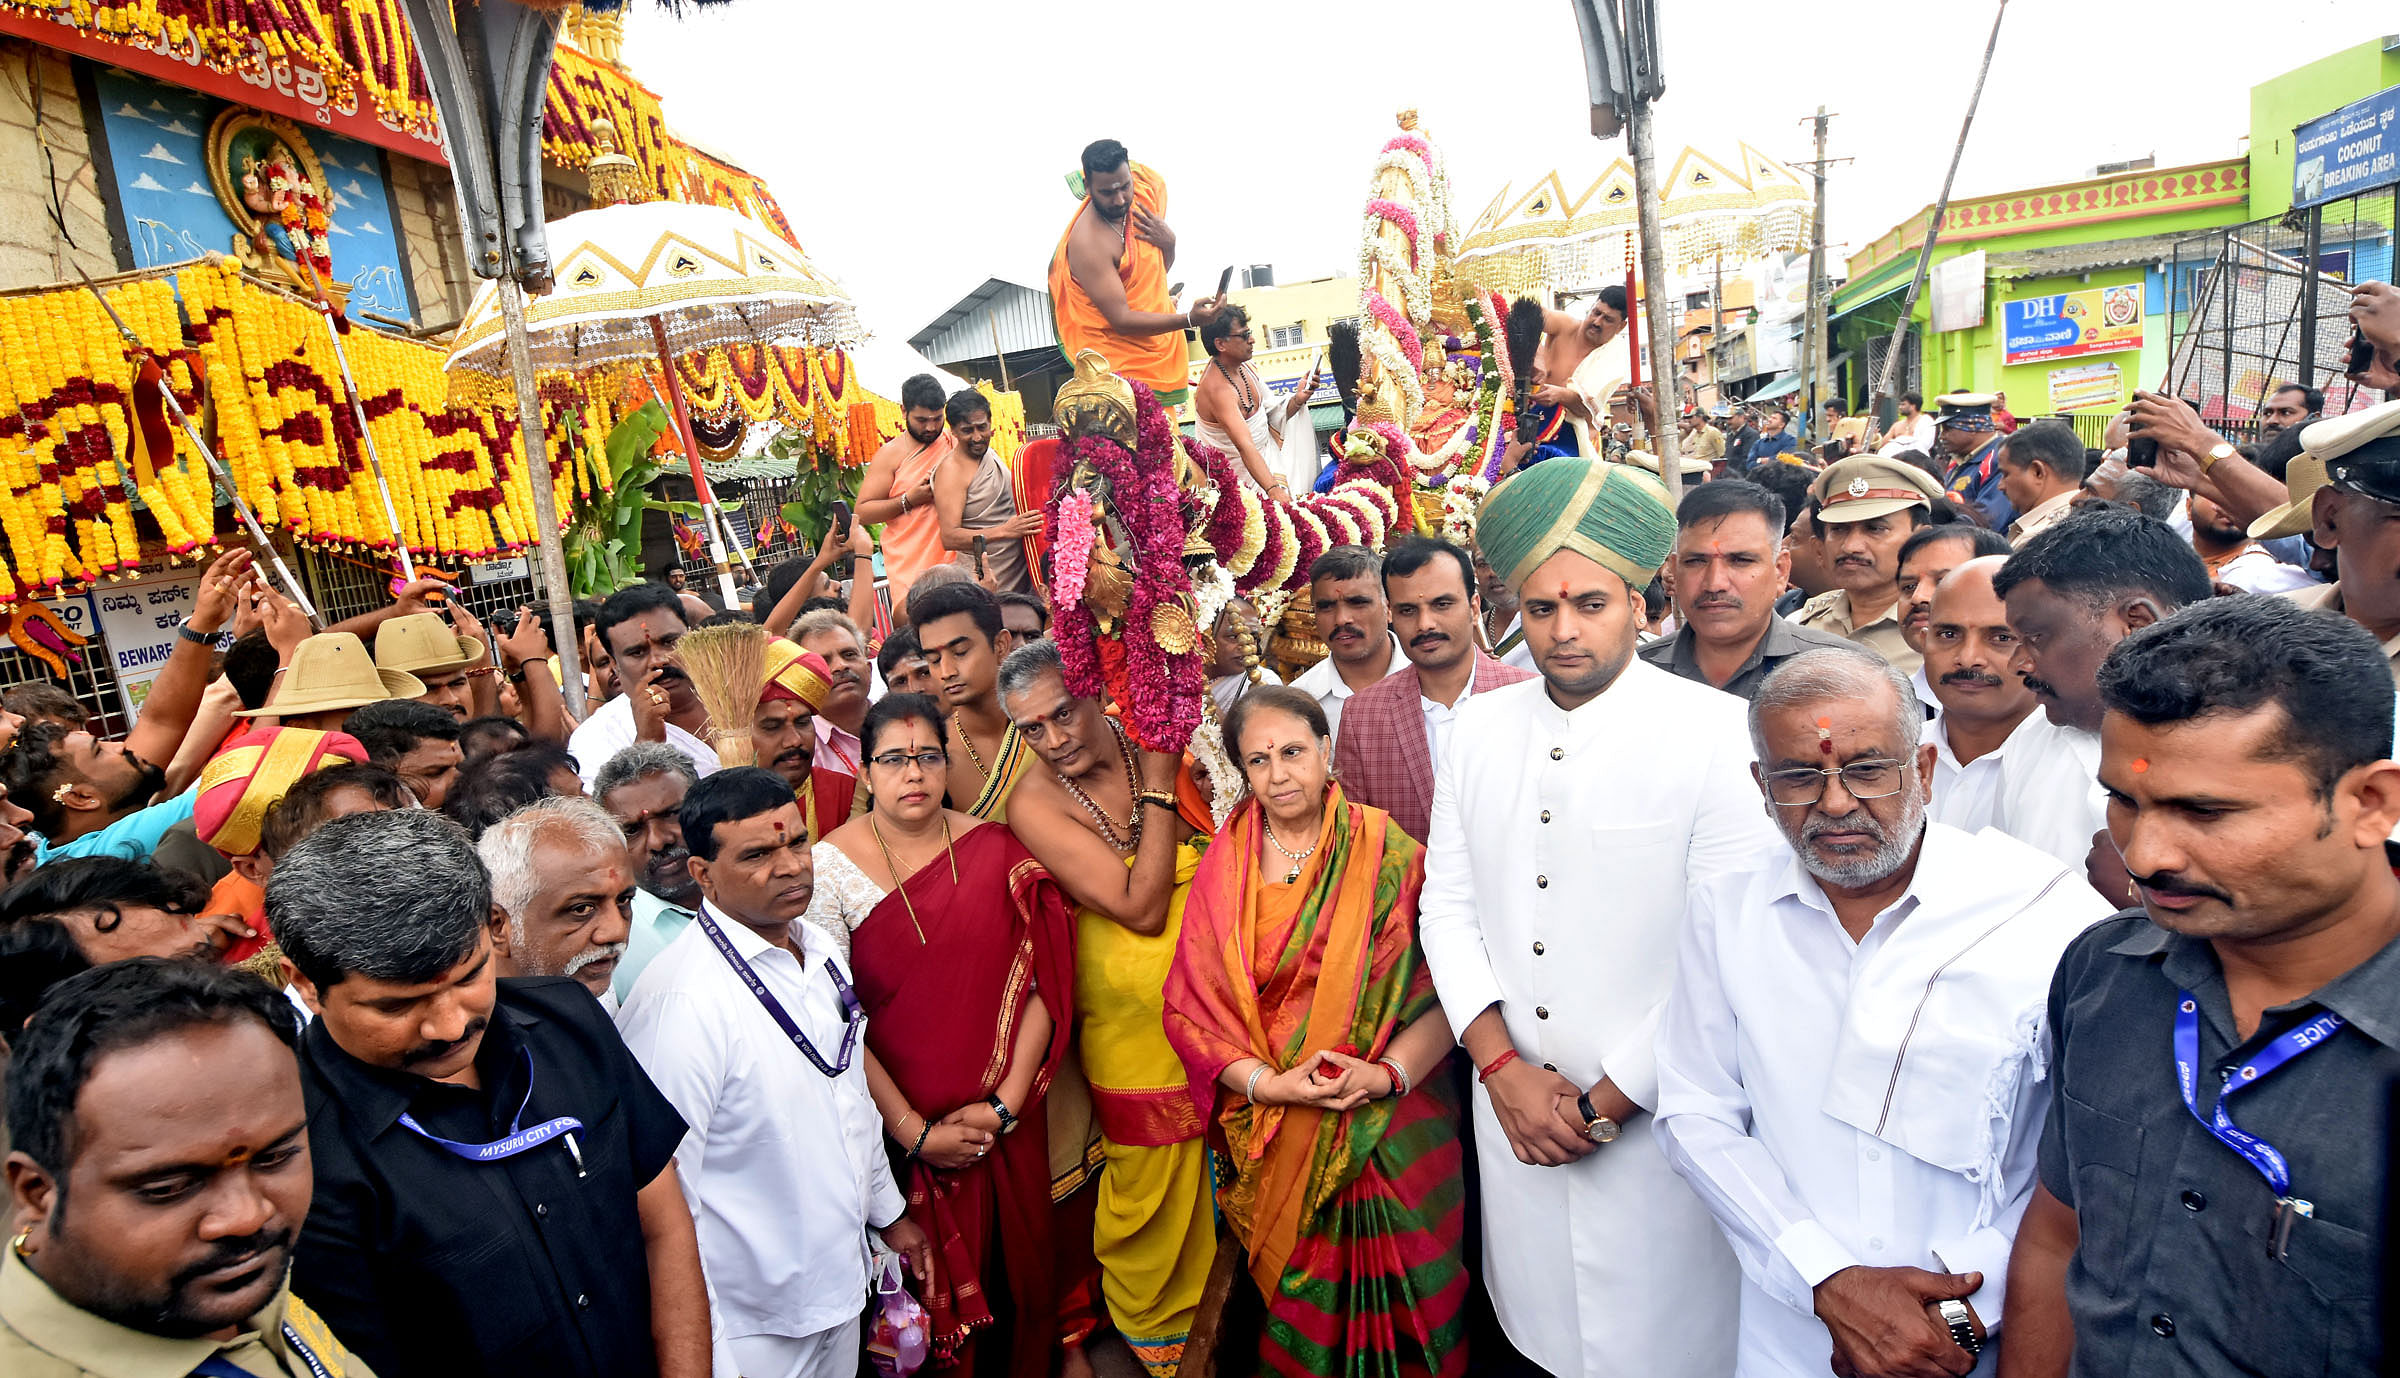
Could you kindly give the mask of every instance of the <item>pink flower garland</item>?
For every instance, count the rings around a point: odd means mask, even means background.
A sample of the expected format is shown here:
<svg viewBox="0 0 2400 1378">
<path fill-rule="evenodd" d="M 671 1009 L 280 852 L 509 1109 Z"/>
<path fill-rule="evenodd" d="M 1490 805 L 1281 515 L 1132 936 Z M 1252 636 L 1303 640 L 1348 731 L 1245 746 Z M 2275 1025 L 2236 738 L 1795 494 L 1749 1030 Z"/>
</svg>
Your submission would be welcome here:
<svg viewBox="0 0 2400 1378">
<path fill-rule="evenodd" d="M 1381 151 L 1385 152 L 1404 150 L 1411 152 L 1427 164 L 1427 170 L 1431 172 L 1431 149 L 1427 141 L 1413 134 L 1403 133 L 1388 140 Z"/>
<path fill-rule="evenodd" d="M 1413 210 L 1388 199 L 1376 196 L 1367 203 L 1367 213 L 1387 220 L 1402 230 L 1408 241 L 1411 268 L 1419 264 L 1419 222 Z"/>
<path fill-rule="evenodd" d="M 1379 292 L 1370 287 L 1363 290 L 1363 301 L 1372 315 L 1391 332 L 1400 346 L 1404 357 L 1413 366 L 1424 357 L 1422 339 L 1412 323 Z"/>
<path fill-rule="evenodd" d="M 1510 428 L 1501 421 L 1514 396 L 1514 374 L 1501 327 L 1505 321 L 1507 307 L 1500 293 L 1490 290 L 1486 307 L 1491 317 L 1494 343 L 1493 354 L 1497 363 L 1500 382 L 1497 402 L 1492 413 L 1491 434 L 1488 439 L 1490 453 L 1482 475 L 1487 483 L 1496 482 L 1508 443 Z"/>
<path fill-rule="evenodd" d="M 1054 554 L 1053 607 L 1079 603 L 1084 595 L 1088 578 L 1089 561 L 1097 539 L 1088 495 L 1078 490 L 1063 495 L 1054 510 L 1050 540 Z"/>
<path fill-rule="evenodd" d="M 1063 458 L 1069 470 L 1084 463 L 1106 480 L 1117 515 L 1131 536 L 1134 583 L 1130 604 L 1117 638 L 1124 657 L 1125 683 L 1109 686 L 1136 741 L 1148 750 L 1181 751 L 1200 722 L 1205 679 L 1197 646 L 1188 653 L 1169 653 L 1157 643 L 1152 623 L 1158 608 L 1189 599 L 1189 580 L 1182 564 L 1184 530 L 1180 497 L 1174 478 L 1175 430 L 1151 389 L 1135 382 L 1138 448 L 1133 455 L 1107 440 L 1089 437 L 1070 440 Z M 1054 604 L 1054 629 L 1070 693 L 1095 696 L 1104 687 L 1096 621 L 1087 604 Z"/>
<path fill-rule="evenodd" d="M 1218 500 L 1203 529 L 1203 539 L 1226 562 L 1241 547 L 1246 520 L 1239 494 L 1240 476 L 1230 456 L 1215 447 L 1189 437 L 1181 439 L 1186 451 L 1204 470 L 1217 490 Z"/>
</svg>

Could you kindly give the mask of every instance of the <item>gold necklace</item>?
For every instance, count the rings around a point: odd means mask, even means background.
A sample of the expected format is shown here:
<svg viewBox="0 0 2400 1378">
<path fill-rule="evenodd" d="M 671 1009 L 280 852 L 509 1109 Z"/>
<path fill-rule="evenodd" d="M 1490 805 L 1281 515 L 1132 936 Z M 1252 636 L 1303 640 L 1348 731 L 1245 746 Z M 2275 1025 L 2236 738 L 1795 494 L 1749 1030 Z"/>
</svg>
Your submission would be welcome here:
<svg viewBox="0 0 2400 1378">
<path fill-rule="evenodd" d="M 988 776 L 988 771 L 968 731 L 964 726 L 958 709 L 954 709 L 951 722 L 960 737 L 969 757 L 979 774 Z"/>
<path fill-rule="evenodd" d="M 906 891 L 906 878 L 900 873 L 887 842 L 874 815 L 870 813 L 868 817 L 870 828 L 899 894 L 922 946 L 928 945 L 912 901 Z M 954 886 L 959 882 L 950 828 L 946 812 L 940 817 L 945 849 Z"/>
<path fill-rule="evenodd" d="M 1102 808 L 1074 781 L 1062 775 L 1057 777 L 1060 782 L 1092 818 L 1098 827 L 1103 840 L 1116 851 L 1129 852 L 1137 849 L 1142 838 L 1145 819 L 1139 797 L 1140 788 L 1133 764 L 1133 749 L 1119 719 L 1109 718 L 1108 722 L 1116 738 L 1133 807 L 1122 831 Z"/>
</svg>

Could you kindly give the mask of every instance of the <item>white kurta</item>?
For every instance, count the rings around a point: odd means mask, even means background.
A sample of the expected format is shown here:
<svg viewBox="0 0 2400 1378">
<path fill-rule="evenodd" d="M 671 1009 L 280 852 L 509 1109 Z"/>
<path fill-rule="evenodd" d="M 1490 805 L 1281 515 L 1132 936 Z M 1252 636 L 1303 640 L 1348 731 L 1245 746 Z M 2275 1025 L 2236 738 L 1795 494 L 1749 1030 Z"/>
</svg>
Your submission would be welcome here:
<svg viewBox="0 0 2400 1378">
<path fill-rule="evenodd" d="M 1752 757 L 1742 700 L 1635 660 L 1609 689 L 1571 714 L 1552 703 L 1540 678 L 1495 689 L 1463 703 L 1436 785 L 1420 914 L 1420 937 L 1447 1016 L 1460 1028 L 1498 1001 L 1519 1056 L 1587 1087 L 1607 1075 L 1636 1103 L 1653 1108 L 1658 1093 L 1652 1043 L 1670 983 L 1690 880 L 1750 866 L 1780 842 L 1747 769 Z M 1526 1356 L 1555 1374 L 1640 1374 L 1647 1378 L 1723 1378 L 1732 1365 L 1738 1267 L 1702 1203 L 1670 1169 L 1652 1140 L 1649 1116 L 1636 1117 L 1617 1141 L 1564 1168 L 1520 1164 L 1479 1087 L 1473 1113 L 1484 1201 L 1485 1277 L 1504 1331 Z"/>
<path fill-rule="evenodd" d="M 1983 1286 L 1968 1300 L 1989 1327 L 1998 1328 L 2011 1245 L 2036 1178 L 2035 1159 L 2050 1092 L 2044 1082 L 2045 1008 L 2051 976 L 2066 945 L 2110 909 L 2081 876 L 1995 830 L 1972 834 L 1930 823 L 1909 888 L 1853 943 L 1818 884 L 1789 851 L 1762 868 L 1696 886 L 1672 997 L 1657 1042 L 1661 1084 L 1657 1138 L 1678 1170 L 1710 1203 L 1743 1266 L 1739 1378 L 1822 1378 L 1832 1340 L 1813 1310 L 1815 1285 L 1849 1265 L 1983 1273 Z"/>
<path fill-rule="evenodd" d="M 2096 782 L 2100 751 L 2097 734 L 2051 723 L 2046 710 L 2037 706 L 1997 749 L 1961 767 L 1951 752 L 1939 718 L 1927 732 L 1938 748 L 1929 818 L 1970 832 L 1991 826 L 2048 854 L 2080 874 L 2094 834 L 2106 826 L 2106 797 Z"/>
</svg>

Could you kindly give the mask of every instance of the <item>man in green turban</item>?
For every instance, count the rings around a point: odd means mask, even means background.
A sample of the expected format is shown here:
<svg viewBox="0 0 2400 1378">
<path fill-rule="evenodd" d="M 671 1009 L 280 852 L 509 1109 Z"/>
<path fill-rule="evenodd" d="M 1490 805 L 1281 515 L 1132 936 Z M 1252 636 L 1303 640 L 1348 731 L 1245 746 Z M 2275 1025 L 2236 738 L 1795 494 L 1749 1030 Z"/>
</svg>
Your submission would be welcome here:
<svg viewBox="0 0 2400 1378">
<path fill-rule="evenodd" d="M 1778 840 L 1748 771 L 1752 757 L 1743 700 L 1636 659 L 1643 591 L 1673 547 L 1675 516 L 1656 477 L 1628 466 L 1561 456 L 1514 474 L 1486 497 L 1476 536 L 1490 564 L 1516 592 L 1539 677 L 1461 700 L 1436 779 L 1419 932 L 1444 1010 L 1479 1069 L 1475 1118 L 1484 1204 L 1486 1276 L 1501 1324 L 1516 1347 L 1549 1372 L 1726 1373 L 1733 1366 L 1739 1269 L 1707 1209 L 1648 1140 L 1659 1089 L 1651 1038 L 1670 989 L 1690 876 L 1746 867 Z"/>
</svg>

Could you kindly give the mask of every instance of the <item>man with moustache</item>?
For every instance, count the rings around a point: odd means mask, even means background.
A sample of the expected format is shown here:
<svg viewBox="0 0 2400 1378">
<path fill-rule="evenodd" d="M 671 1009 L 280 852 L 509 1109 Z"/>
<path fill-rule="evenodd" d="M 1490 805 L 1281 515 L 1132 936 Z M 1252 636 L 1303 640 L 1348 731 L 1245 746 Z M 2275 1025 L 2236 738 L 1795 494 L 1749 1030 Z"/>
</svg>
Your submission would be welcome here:
<svg viewBox="0 0 2400 1378">
<path fill-rule="evenodd" d="M 934 473 L 935 509 L 943 547 L 971 566 L 976 540 L 983 541 L 983 567 L 973 571 L 978 578 L 988 577 L 995 589 L 1023 592 L 1032 588 L 1034 574 L 1025 557 L 1024 538 L 1041 534 L 1045 517 L 1041 510 L 1017 512 L 1010 469 L 992 450 L 994 435 L 990 398 L 970 387 L 952 394 L 944 404 L 954 444 Z"/>
<path fill-rule="evenodd" d="M 1472 633 L 1478 613 L 1472 561 L 1465 551 L 1444 540 L 1414 535 L 1399 538 L 1385 553 L 1380 567 L 1383 593 L 1408 664 L 1396 673 L 1356 691 L 1344 710 L 1350 729 L 1337 735 L 1336 766 L 1344 789 L 1353 800 L 1387 811 L 1408 835 L 1422 840 L 1429 830 L 1434 779 L 1465 698 L 1534 676 L 1496 661 L 1475 646 Z"/>
<path fill-rule="evenodd" d="M 1943 485 L 1948 501 L 1980 511 L 1991 528 L 2005 531 L 2018 513 L 2001 486 L 1997 451 L 2006 437 L 1993 415 L 1996 398 L 1990 394 L 1954 393 L 1937 397 L 1939 451 L 1932 457 L 1945 464 Z"/>
<path fill-rule="evenodd" d="M 2315 548 L 2332 551 L 2336 582 L 2285 594 L 2300 605 L 2338 612 L 2365 627 L 2384 646 L 2395 683 L 2400 685 L 2400 519 L 2400 417 L 2400 400 L 2310 425 L 2301 435 L 2307 449 L 2286 471 L 2290 503 L 2261 517 L 2251 530 L 2262 534 L 2308 533 Z"/>
<path fill-rule="evenodd" d="M 2266 598 L 2221 598 L 2124 637 L 2100 668 L 2102 762 L 2110 832 L 2138 891 L 2140 908 L 2098 925 L 2068 949 L 2050 988 L 2048 1049 L 2055 1100 L 2040 1148 L 2040 1184 L 2018 1230 L 2005 1311 L 2007 1373 L 2018 1378 L 2176 1373 L 2267 1378 L 2370 1373 L 2391 1348 L 2376 1306 L 2378 1233 L 2386 1224 L 2387 1092 L 2400 1076 L 2400 892 L 2385 842 L 2400 821 L 2400 765 L 2390 760 L 2395 702 L 2381 646 L 2355 623 Z"/>
<path fill-rule="evenodd" d="M 2019 747 L 2014 766 L 2048 781 L 2093 781 L 2099 764 L 2102 707 L 2096 680 L 2101 662 L 2122 638 L 2212 594 L 2207 574 L 2188 542 L 2160 521 L 2120 508 L 2100 507 L 2076 514 L 2040 533 L 2009 557 L 1993 578 L 2017 646 L 2009 667 L 2036 696 L 2053 731 L 2035 736 Z M 2095 784 L 2047 800 L 2061 835 L 2092 841 L 2105 824 L 2106 799 Z"/>
<path fill-rule="evenodd" d="M 612 1012 L 616 1006 L 610 984 L 626 946 L 634 886 L 623 835 L 616 820 L 601 806 L 582 796 L 551 796 L 524 807 L 487 830 L 477 842 L 477 851 L 491 877 L 493 904 L 490 926 L 496 974 L 500 977 L 569 977 L 581 983 Z"/>
<path fill-rule="evenodd" d="M 2246 528 L 2232 519 L 2215 501 L 2196 491 L 2188 495 L 2186 511 L 2192 527 L 2191 541 L 2213 581 L 2243 592 L 2272 595 L 2317 589 L 2324 582 L 2300 567 L 2279 561 L 2267 548 L 2251 538 Z"/>
<path fill-rule="evenodd" d="M 1733 874 L 1706 878 L 1693 898 L 1657 1052 L 1660 1074 L 1658 1137 L 1672 1166 L 1704 1197 L 1743 1265 L 1738 1373 L 1803 1378 L 1831 1367 L 1841 1374 L 1968 1373 L 2000 1318 L 2013 1229 L 2035 1186 L 2035 1155 L 2048 1099 L 2037 1038 L 2007 1035 L 2039 1027 L 2050 977 L 2065 946 L 2109 910 L 2069 868 L 1998 832 L 1960 832 L 1929 818 L 1933 747 L 1918 740 L 1925 718 L 1905 677 L 1861 647 L 1807 651 L 1770 674 L 1749 709 L 1759 788 L 1789 847 Z"/>
<path fill-rule="evenodd" d="M 683 754 L 659 743 L 638 743 L 613 756 L 596 778 L 593 797 L 617 823 L 637 889 L 631 898 L 626 946 L 610 982 L 620 1007 L 629 996 L 642 970 L 694 919 L 700 898 L 699 886 L 687 867 L 689 855 L 680 830 L 679 810 L 698 777 Z"/>
<path fill-rule="evenodd" d="M 1899 617 L 1898 554 L 1910 535 L 1930 522 L 1932 504 L 1942 499 L 1930 478 L 1911 464 L 1878 456 L 1859 456 L 1829 465 L 1812 484 L 1812 527 L 1822 545 L 1831 589 L 1807 603 L 1794 620 L 1867 647 L 1908 675 L 1921 665 L 1921 654 L 1903 637 Z"/>
<path fill-rule="evenodd" d="M 866 651 L 865 639 L 855 621 L 837 609 L 819 608 L 802 615 L 793 625 L 792 639 L 805 650 L 818 656 L 827 665 L 829 689 L 825 705 L 816 713 L 815 732 L 819 748 L 812 767 L 859 778 L 861 758 L 860 732 L 869 703 L 869 680 L 873 663 Z"/>
<path fill-rule="evenodd" d="M 2000 488 L 2019 515 L 2007 527 L 2007 539 L 2018 544 L 2067 516 L 2084 478 L 2085 449 L 2081 437 L 2064 421 L 2051 420 L 2032 423 L 2008 435 L 1997 451 Z"/>
<path fill-rule="evenodd" d="M 1346 702 L 1356 691 L 1403 670 L 1407 663 L 1397 638 L 1391 634 L 1389 610 L 1381 587 L 1379 555 L 1364 546 L 1343 544 L 1330 547 L 1313 562 L 1309 571 L 1311 601 L 1318 638 L 1328 646 L 1328 656 L 1293 679 L 1291 684 L 1318 699 L 1338 744 L 1340 720 Z"/>
<path fill-rule="evenodd" d="M 934 499 L 933 477 L 954 444 L 945 431 L 946 397 L 941 383 L 933 374 L 918 374 L 903 381 L 900 398 L 905 431 L 879 447 L 861 477 L 855 516 L 860 527 L 881 525 L 883 566 L 895 603 L 901 602 L 919 572 L 946 559 Z"/>
<path fill-rule="evenodd" d="M 864 1023 L 842 958 L 823 934 L 798 919 L 813 893 L 813 869 L 799 809 L 786 783 L 769 770 L 745 766 L 723 772 L 694 787 L 682 810 L 694 854 L 689 868 L 705 896 L 700 917 L 657 960 L 618 1018 L 626 1042 L 646 1074 L 692 1126 L 676 1153 L 694 1203 L 701 1256 L 706 1261 L 731 1360 L 741 1373 L 782 1378 L 850 1378 L 859 1369 L 861 1301 L 872 1281 L 866 1267 L 871 1230 L 907 1260 L 920 1285 L 928 1281 L 932 1245 L 908 1215 L 881 1142 L 883 1127 L 870 1096 L 859 1035 Z"/>
<path fill-rule="evenodd" d="M 1953 569 L 1971 559 L 2010 553 L 2011 547 L 2006 537 L 1967 522 L 1917 528 L 1900 547 L 1896 580 L 1903 640 L 1922 657 L 1932 598 L 1939 581 Z M 1921 664 L 1911 678 L 1920 702 L 1932 711 L 1938 702 L 1926 668 Z"/>
<path fill-rule="evenodd" d="M 595 621 L 596 637 L 608 651 L 624 692 L 596 710 L 571 736 L 568 745 L 588 791 L 602 763 L 636 741 L 663 741 L 683 752 L 703 778 L 720 767 L 716 754 L 698 734 L 707 728 L 707 714 L 673 652 L 688 626 L 682 601 L 663 584 L 643 584 L 618 591 L 603 602 Z"/>
<path fill-rule="evenodd" d="M 1634 656 L 1642 593 L 1675 542 L 1675 517 L 1656 478 L 1632 467 L 1565 456 L 1537 464 L 1496 486 L 1479 509 L 1478 541 L 1518 592 L 1541 677 L 1478 694 L 1462 705 L 1437 774 L 1418 930 L 1444 1011 L 1479 1070 L 1474 1116 L 1483 1204 L 1485 1278 L 1507 1339 L 1550 1373 L 1618 1372 L 1713 1378 L 1732 1369 L 1737 1266 L 1702 1205 L 1648 1142 L 1659 1085 L 1652 1043 L 1672 977 L 1675 944 L 1692 878 L 1748 863 L 1775 838 L 1746 775 L 1752 752 L 1739 699 L 1659 670 Z"/>
<path fill-rule="evenodd" d="M 298 1022 L 279 994 L 247 975 L 146 958 L 87 971 L 61 982 L 17 1040 L 6 1113 L 15 1149 L 5 1163 L 14 1220 L 12 1245 L 0 1259 L 0 1370 L 14 1378 L 121 1378 L 201 1374 L 230 1378 L 374 1378 L 370 1371 L 286 1285 L 294 1241 L 310 1212 L 312 1189 L 304 1097 L 293 1055 Z"/>
<path fill-rule="evenodd" d="M 1187 1100 L 1162 1093 L 1185 1073 L 1163 1026 L 1163 988 L 1178 945 L 1184 902 L 1206 837 L 1177 812 L 1173 795 L 1180 754 L 1138 751 L 1123 727 L 1092 699 L 1070 695 L 1056 644 L 1044 639 L 1012 652 L 999 670 L 999 691 L 1014 723 L 1043 766 L 1029 772 L 1011 799 L 1011 828 L 1077 904 L 1076 981 L 1077 1048 L 1103 1155 L 1095 1187 L 1058 1204 L 1054 1218 L 1061 1231 L 1085 1212 L 1102 1295 L 1111 1320 L 1150 1372 L 1173 1371 L 1191 1330 L 1217 1249 L 1204 1125 Z M 1087 1143 L 1091 1132 L 1062 1118 L 1059 1082 L 1047 1098 L 1054 1167 L 1064 1145 Z"/>
<path fill-rule="evenodd" d="M 2018 646 L 1993 583 L 2006 557 L 1992 556 L 1972 559 L 1944 577 L 1934 595 L 1934 611 L 1927 634 L 1925 670 L 1942 707 L 1928 733 L 1934 752 L 1932 818 L 1965 831 L 1997 828 L 2072 866 L 2080 866 L 2090 845 L 2090 776 L 2085 757 L 2055 742 L 2064 729 L 2036 710 L 2035 695 L 2010 668 Z"/>
<path fill-rule="evenodd" d="M 363 1357 L 386 1373 L 698 1377 L 711 1372 L 710 1320 L 691 1214 L 672 1168 L 685 1123 L 653 1086 L 586 989 L 567 979 L 495 981 L 490 881 L 464 833 L 440 814 L 414 809 L 336 818 L 282 857 L 267 886 L 267 913 L 303 1001 L 317 1016 L 300 1041 L 316 1199 L 294 1255 L 294 1286 Z"/>
<path fill-rule="evenodd" d="M 1477 591 L 1482 603 L 1482 629 L 1484 642 L 1493 657 L 1510 666 L 1532 673 L 1535 669 L 1530 648 L 1526 643 L 1516 594 L 1490 565 L 1478 543 L 1470 546 L 1475 565 Z"/>
<path fill-rule="evenodd" d="M 1170 412 L 1188 400 L 1191 389 L 1183 332 L 1205 328 L 1225 305 L 1222 294 L 1199 302 L 1188 311 L 1176 312 L 1169 274 L 1176 258 L 1176 236 L 1166 221 L 1168 196 L 1163 177 L 1152 168 L 1131 162 L 1127 148 L 1115 139 L 1099 139 L 1082 149 L 1080 164 L 1084 198 L 1052 256 L 1047 281 L 1057 338 L 1070 361 L 1084 350 L 1096 351 L 1117 375 L 1147 385 Z"/>
<path fill-rule="evenodd" d="M 1808 649 L 1848 645 L 1844 638 L 1787 621 L 1775 613 L 1775 603 L 1789 575 L 1792 559 L 1778 535 L 1785 527 L 1783 501 L 1761 485 L 1739 480 L 1719 480 L 1688 491 L 1676 511 L 1677 537 L 1672 561 L 1674 596 L 1681 624 L 1675 636 L 1646 643 L 1637 653 L 1645 661 L 1669 672 L 1749 699 L 1774 667 Z"/>
<path fill-rule="evenodd" d="M 910 602 L 910 615 L 934 681 L 937 701 L 948 711 L 949 795 L 952 806 L 989 822 L 1007 822 L 1009 797 L 1032 763 L 1032 753 L 1003 709 L 997 689 L 998 656 L 997 641 L 1003 626 L 998 605 L 989 592 L 974 584 L 958 583 L 928 589 Z"/>
<path fill-rule="evenodd" d="M 854 776 L 815 769 L 817 717 L 831 696 L 830 669 L 821 658 L 782 638 L 770 637 L 765 646 L 762 667 L 765 675 L 750 727 L 754 761 L 783 777 L 801 800 L 805 822 L 813 843 L 865 807 Z"/>
</svg>

